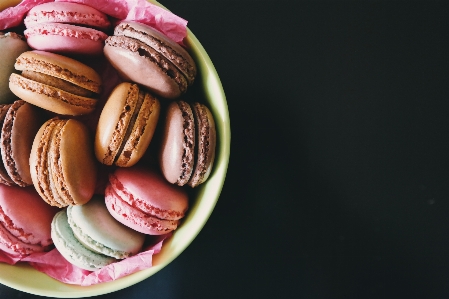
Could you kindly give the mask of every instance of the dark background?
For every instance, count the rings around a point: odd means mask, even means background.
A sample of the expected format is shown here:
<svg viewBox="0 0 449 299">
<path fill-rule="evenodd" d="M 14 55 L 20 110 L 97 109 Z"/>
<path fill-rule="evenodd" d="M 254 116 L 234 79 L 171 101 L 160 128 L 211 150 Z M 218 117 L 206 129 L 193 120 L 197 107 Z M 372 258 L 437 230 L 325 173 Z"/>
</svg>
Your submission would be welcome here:
<svg viewBox="0 0 449 299">
<path fill-rule="evenodd" d="M 449 160 L 448 19 L 449 5 L 447 1 L 276 1 L 161 0 L 162 4 L 189 21 L 189 26 L 208 52 L 222 80 L 230 111 L 232 132 L 231 158 L 227 178 L 217 206 L 202 232 L 178 258 L 157 274 L 129 288 L 97 298 L 431 298 L 449 298 Z M 0 298 L 41 298 L 0 286 Z"/>
</svg>

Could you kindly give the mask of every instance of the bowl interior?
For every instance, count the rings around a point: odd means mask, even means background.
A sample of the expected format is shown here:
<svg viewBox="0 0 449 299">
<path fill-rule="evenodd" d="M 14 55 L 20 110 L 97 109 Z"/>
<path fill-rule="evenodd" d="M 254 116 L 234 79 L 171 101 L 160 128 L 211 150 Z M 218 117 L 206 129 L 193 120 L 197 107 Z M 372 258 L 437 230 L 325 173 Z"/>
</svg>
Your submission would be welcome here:
<svg viewBox="0 0 449 299">
<path fill-rule="evenodd" d="M 195 188 L 191 201 L 191 206 L 188 214 L 181 225 L 169 240 L 164 243 L 162 251 L 153 257 L 153 267 L 130 275 L 114 281 L 86 287 L 65 284 L 53 279 L 24 263 L 19 263 L 13 266 L 0 263 L 0 283 L 21 291 L 38 295 L 63 298 L 86 297 L 109 293 L 128 287 L 149 277 L 163 268 L 178 256 L 196 237 L 213 211 L 223 186 L 228 165 L 230 152 L 230 125 L 228 109 L 224 91 L 217 73 L 208 55 L 194 34 L 188 29 L 187 45 L 198 66 L 199 75 L 195 82 L 196 90 L 211 110 L 214 116 L 217 128 L 217 151 L 213 170 L 207 182 Z M 5 0 L 0 3 L 0 10 L 17 4 L 20 0 Z M 155 1 L 149 1 L 158 5 L 163 6 Z"/>
</svg>

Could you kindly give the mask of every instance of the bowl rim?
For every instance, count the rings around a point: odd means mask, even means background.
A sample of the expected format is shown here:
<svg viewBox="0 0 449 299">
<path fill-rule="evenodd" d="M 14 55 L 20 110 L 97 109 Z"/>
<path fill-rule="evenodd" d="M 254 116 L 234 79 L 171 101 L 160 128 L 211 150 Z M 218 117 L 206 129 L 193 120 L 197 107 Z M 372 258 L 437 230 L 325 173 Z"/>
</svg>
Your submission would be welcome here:
<svg viewBox="0 0 449 299">
<path fill-rule="evenodd" d="M 69 285 L 55 280 L 24 263 L 19 263 L 13 266 L 0 262 L 0 268 L 13 269 L 14 275 L 10 275 L 6 278 L 0 276 L 0 283 L 17 290 L 36 295 L 63 298 L 75 298 L 95 296 L 114 292 L 136 284 L 154 275 L 174 260 L 187 248 L 198 235 L 210 217 L 216 205 L 225 181 L 230 155 L 231 131 L 229 113 L 225 93 L 216 69 L 208 54 L 194 34 L 187 27 L 187 36 L 185 41 L 198 65 L 199 72 L 202 76 L 203 92 L 208 96 L 207 103 L 215 119 L 217 135 L 216 157 L 213 170 L 207 182 L 199 186 L 196 194 L 212 199 L 204 203 L 194 205 L 195 210 L 185 218 L 198 212 L 203 216 L 193 220 L 187 219 L 164 245 L 161 252 L 153 256 L 153 267 L 140 271 L 113 281 L 90 286 Z M 53 290 L 33 286 L 26 286 L 17 282 L 17 278 L 22 268 L 30 271 L 40 279 L 59 286 Z M 20 0 L 7 0 L 2 3 L 5 8 L 16 5 Z M 168 10 L 165 6 L 155 0 L 146 0 L 150 2 Z M 169 257 L 165 257 L 164 252 L 168 248 L 174 248 Z M 186 237 L 176 240 L 177 233 L 185 233 Z M 214 101 L 209 98 L 213 95 Z M 185 231 L 190 228 L 193 231 Z M 11 271 L 0 271 L 6 273 Z"/>
</svg>

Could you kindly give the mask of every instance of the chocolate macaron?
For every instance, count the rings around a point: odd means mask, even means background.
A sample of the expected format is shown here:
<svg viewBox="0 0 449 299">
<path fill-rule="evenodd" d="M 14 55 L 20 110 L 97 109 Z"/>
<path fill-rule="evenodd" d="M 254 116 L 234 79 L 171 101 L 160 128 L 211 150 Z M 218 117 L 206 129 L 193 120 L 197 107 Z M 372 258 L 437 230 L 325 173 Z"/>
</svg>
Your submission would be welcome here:
<svg viewBox="0 0 449 299">
<path fill-rule="evenodd" d="M 98 123 L 95 139 L 95 153 L 98 160 L 105 165 L 114 165 L 122 167 L 128 167 L 137 163 L 144 154 L 148 147 L 151 141 L 159 118 L 160 110 L 160 105 L 159 100 L 143 89 L 136 84 L 124 82 L 117 86 L 110 95 L 101 113 Z"/>
<path fill-rule="evenodd" d="M 12 92 L 21 99 L 44 109 L 63 115 L 79 115 L 91 113 L 95 108 L 100 91 L 101 93 L 102 81 L 100 75 L 93 69 L 86 65 L 78 61 L 68 57 L 48 52 L 40 51 L 27 51 L 18 57 L 15 64 L 15 68 L 23 73 L 19 74 L 12 73 L 9 80 L 9 86 Z"/>
<path fill-rule="evenodd" d="M 159 156 L 159 163 L 164 177 L 171 183 L 181 186 L 186 184 L 194 188 L 207 180 L 210 175 L 215 156 L 216 138 L 216 132 L 214 119 L 210 111 L 205 105 L 198 103 L 190 104 L 184 101 L 177 101 L 170 103 L 167 110 L 164 129 Z"/>
<path fill-rule="evenodd" d="M 97 174 L 97 167 L 93 152 L 92 139 L 87 127 L 78 120 L 70 119 L 66 119 L 52 118 L 44 123 L 35 136 L 29 160 L 32 180 L 35 187 L 42 198 L 49 204 L 53 206 L 62 207 L 70 205 L 79 205 L 87 203 L 92 197 L 95 190 Z"/>
<path fill-rule="evenodd" d="M 114 31 L 114 35 L 107 38 L 105 42 L 104 53 L 106 57 L 117 70 L 124 79 L 143 85 L 155 94 L 163 98 L 174 99 L 186 92 L 188 87 L 193 84 L 197 71 L 195 63 L 191 56 L 183 47 L 176 43 L 160 32 L 147 25 L 135 22 L 129 22 L 125 21 L 116 26 Z"/>
<path fill-rule="evenodd" d="M 12 104 L 7 106 L 0 114 L 4 115 L 0 139 L 0 150 L 4 169 L 0 169 L 0 181 L 8 185 L 17 185 L 23 187 L 32 185 L 29 163 L 29 158 L 32 145 L 35 135 L 44 121 L 42 114 L 42 110 L 22 100 L 17 100 Z"/>
</svg>

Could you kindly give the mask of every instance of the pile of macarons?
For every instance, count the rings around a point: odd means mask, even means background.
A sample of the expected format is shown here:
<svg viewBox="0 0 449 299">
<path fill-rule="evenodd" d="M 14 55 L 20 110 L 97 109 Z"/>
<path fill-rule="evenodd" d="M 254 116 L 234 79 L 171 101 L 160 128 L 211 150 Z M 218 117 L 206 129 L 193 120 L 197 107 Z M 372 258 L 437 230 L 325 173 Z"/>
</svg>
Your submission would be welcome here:
<svg viewBox="0 0 449 299">
<path fill-rule="evenodd" d="M 85 270 L 94 271 L 119 260 L 125 259 L 142 251 L 147 235 L 165 235 L 177 229 L 189 208 L 189 188 L 197 187 L 209 178 L 214 163 L 216 142 L 215 122 L 211 112 L 200 100 L 191 101 L 186 96 L 197 75 L 196 65 L 188 50 L 148 25 L 131 21 L 117 22 L 107 15 L 88 5 L 71 2 L 50 2 L 32 7 L 23 19 L 24 31 L 0 33 L 0 152 L 0 251 L 12 257 L 21 257 L 55 248 L 70 263 Z M 91 65 L 88 56 L 104 61 L 103 67 L 113 69 L 121 80 L 105 93 L 105 77 L 97 65 Z"/>
</svg>

